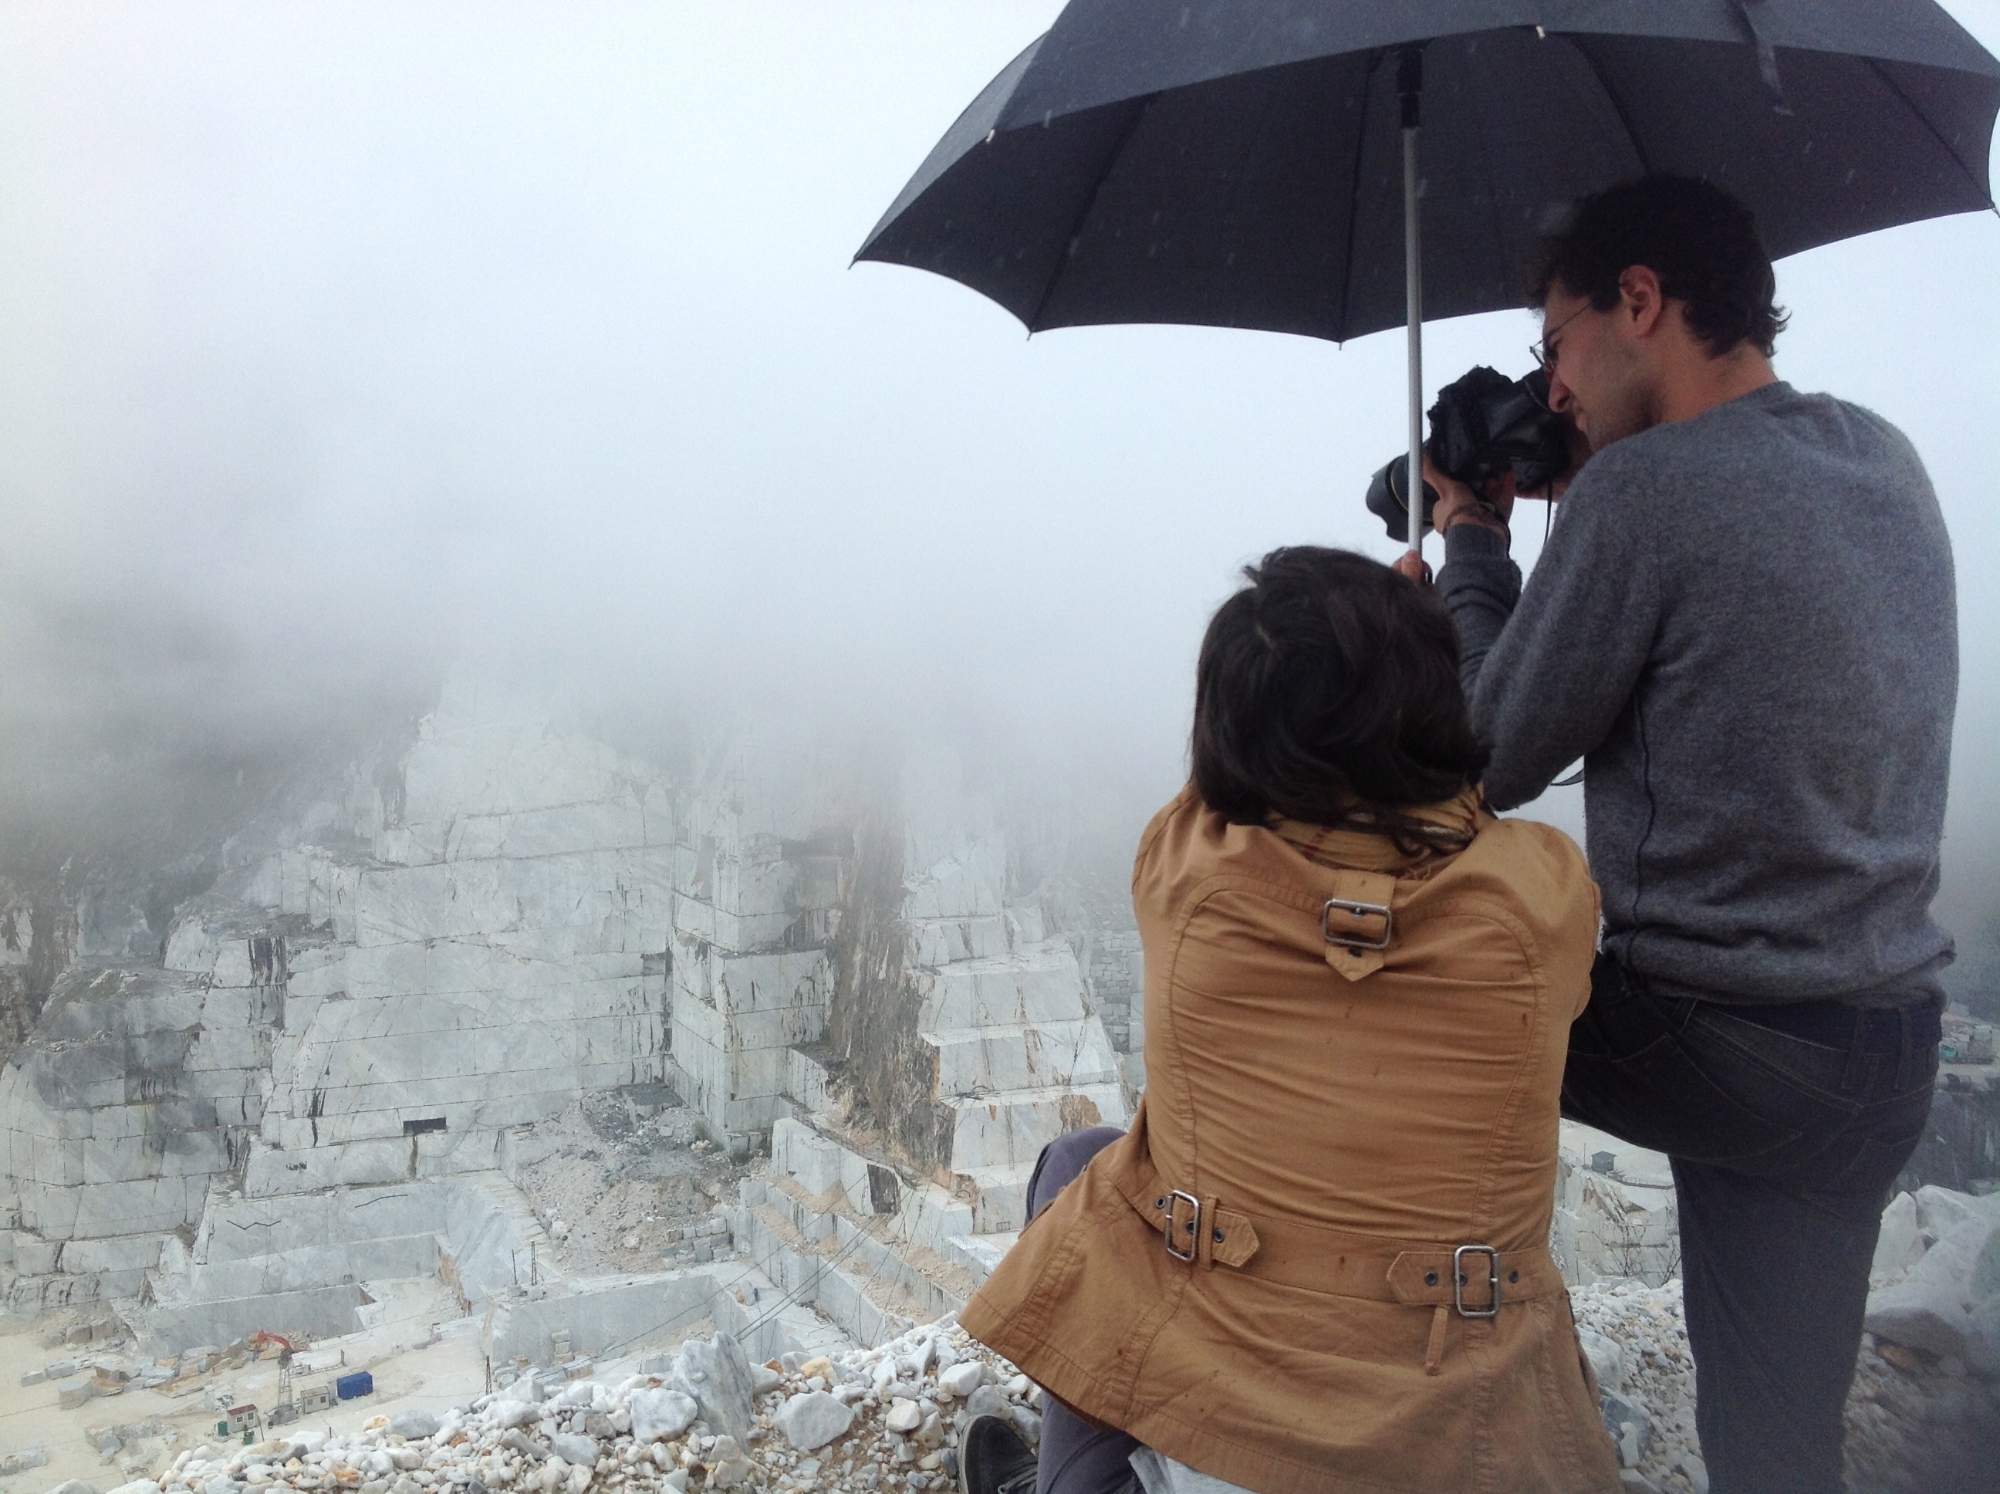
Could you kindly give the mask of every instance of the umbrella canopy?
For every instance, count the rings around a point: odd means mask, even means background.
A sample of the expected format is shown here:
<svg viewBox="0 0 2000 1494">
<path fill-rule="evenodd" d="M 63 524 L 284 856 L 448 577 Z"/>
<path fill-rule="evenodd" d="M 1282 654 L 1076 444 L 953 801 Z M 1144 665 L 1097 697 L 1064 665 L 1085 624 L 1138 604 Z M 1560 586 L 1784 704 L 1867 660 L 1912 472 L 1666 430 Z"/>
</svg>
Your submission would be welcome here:
<svg viewBox="0 0 2000 1494">
<path fill-rule="evenodd" d="M 1774 257 L 1899 223 L 1992 206 L 1987 163 L 2000 89 L 2000 64 L 1931 0 L 1411 0 L 1074 0 L 1047 35 L 1019 55 L 964 112 L 871 234 L 856 257 L 932 270 L 987 294 L 1035 331 L 1070 325 L 1159 322 L 1258 328 L 1343 340 L 1405 323 L 1407 308 L 1399 60 L 1408 44 L 1422 43 L 1422 276 L 1424 313 L 1435 318 L 1517 306 L 1539 237 L 1573 198 L 1642 173 L 1677 173 L 1713 179 L 1751 206 Z"/>
</svg>

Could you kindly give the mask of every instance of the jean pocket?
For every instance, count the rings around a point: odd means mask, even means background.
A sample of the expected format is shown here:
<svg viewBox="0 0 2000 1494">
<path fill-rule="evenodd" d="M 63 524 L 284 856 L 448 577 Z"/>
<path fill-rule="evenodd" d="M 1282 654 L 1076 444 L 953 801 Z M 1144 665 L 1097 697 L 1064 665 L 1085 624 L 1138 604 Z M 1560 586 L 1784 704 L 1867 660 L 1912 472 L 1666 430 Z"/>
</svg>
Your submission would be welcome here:
<svg viewBox="0 0 2000 1494">
<path fill-rule="evenodd" d="M 1685 1032 L 1652 1043 L 1615 1061 L 1614 1067 L 1635 1111 L 1644 1112 L 1646 1125 L 1632 1128 L 1627 1139 L 1691 1162 L 1743 1164 L 1790 1147 L 1803 1134 L 1788 1104 L 1770 1105 L 1758 1086 L 1743 1087 L 1727 1069 L 1718 1077 L 1710 1054 L 1691 1045 Z"/>
<path fill-rule="evenodd" d="M 1696 1010 L 1686 1026 L 1688 1040 L 1711 1054 L 1709 1066 L 1727 1077 L 1729 1087 L 1755 1097 L 1763 1106 L 1789 1112 L 1801 1101 L 1826 1113 L 1828 1119 L 1853 1117 L 1861 1112 L 1870 1094 L 1845 1091 L 1853 1059 L 1849 1045 L 1835 1046 L 1779 1031 L 1711 1006 Z M 1864 1060 L 1864 1070 L 1872 1068 L 1870 1060 Z"/>
</svg>

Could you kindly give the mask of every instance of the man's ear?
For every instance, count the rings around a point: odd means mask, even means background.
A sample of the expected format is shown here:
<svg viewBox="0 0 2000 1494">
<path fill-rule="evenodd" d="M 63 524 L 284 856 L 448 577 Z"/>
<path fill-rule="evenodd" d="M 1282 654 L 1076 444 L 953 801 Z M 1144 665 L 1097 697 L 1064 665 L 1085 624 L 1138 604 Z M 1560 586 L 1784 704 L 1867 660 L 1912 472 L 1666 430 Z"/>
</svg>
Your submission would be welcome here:
<svg viewBox="0 0 2000 1494">
<path fill-rule="evenodd" d="M 1665 303 L 1657 273 L 1648 266 L 1634 265 L 1625 269 L 1619 278 L 1620 302 L 1619 313 L 1621 322 L 1629 336 L 1643 338 L 1652 334 L 1661 324 L 1665 311 Z"/>
</svg>

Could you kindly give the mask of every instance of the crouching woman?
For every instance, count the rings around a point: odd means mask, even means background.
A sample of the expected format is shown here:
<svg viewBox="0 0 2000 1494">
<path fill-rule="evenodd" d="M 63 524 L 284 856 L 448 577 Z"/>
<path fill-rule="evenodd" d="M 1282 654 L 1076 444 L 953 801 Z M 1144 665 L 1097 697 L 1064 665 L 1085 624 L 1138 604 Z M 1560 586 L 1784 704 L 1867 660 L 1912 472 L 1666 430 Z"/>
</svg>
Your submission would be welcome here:
<svg viewBox="0 0 2000 1494">
<path fill-rule="evenodd" d="M 1578 848 L 1552 827 L 1488 814 L 1477 785 L 1484 762 L 1460 693 L 1456 630 L 1432 594 L 1358 554 L 1295 547 L 1270 553 L 1212 619 L 1198 659 L 1191 784 L 1153 818 L 1138 846 L 1132 894 L 1144 951 L 1147 1087 L 1130 1131 L 1073 1132 L 1045 1150 L 1029 1198 L 1038 1213 L 960 1318 L 966 1330 L 1015 1362 L 1049 1393 L 1036 1482 L 1042 1494 L 1097 1494 L 1143 1481 L 1148 1494 L 1188 1494 L 1230 1484 L 1260 1491 L 1617 1490 L 1619 1483 L 1558 1272 L 1547 1253 L 1568 1027 L 1586 1003 L 1597 924 L 1596 894 Z M 1025 1488 L 1034 1460 L 1004 1424 L 981 1420 L 962 1451 L 964 1489 Z"/>
</svg>

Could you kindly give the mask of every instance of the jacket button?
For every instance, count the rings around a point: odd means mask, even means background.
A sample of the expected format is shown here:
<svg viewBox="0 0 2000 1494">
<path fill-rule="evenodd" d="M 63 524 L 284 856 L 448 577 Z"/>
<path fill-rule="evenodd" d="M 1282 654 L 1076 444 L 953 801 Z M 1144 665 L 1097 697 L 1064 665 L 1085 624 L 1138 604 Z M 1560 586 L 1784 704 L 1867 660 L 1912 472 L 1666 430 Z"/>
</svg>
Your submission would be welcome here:
<svg viewBox="0 0 2000 1494">
<path fill-rule="evenodd" d="M 1167 1200 L 1163 1197 L 1156 1199 L 1155 1206 L 1156 1209 L 1161 1209 L 1165 1207 Z"/>
<path fill-rule="evenodd" d="M 1224 1241 L 1224 1231 L 1217 1229 L 1212 1232 L 1212 1238 L 1215 1243 L 1220 1243 Z"/>
<path fill-rule="evenodd" d="M 1426 1285 L 1435 1286 L 1439 1280 L 1437 1272 L 1433 1271 L 1426 1271 L 1424 1279 Z"/>
<path fill-rule="evenodd" d="M 1518 1282 L 1519 1278 L 1519 1274 L 1518 1270 L 1513 1270 L 1509 1272 L 1509 1278 L 1510 1283 Z"/>
</svg>

